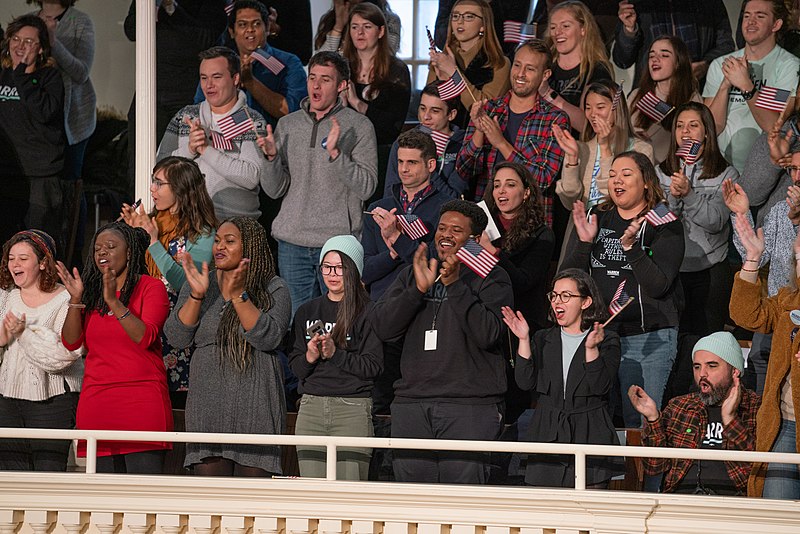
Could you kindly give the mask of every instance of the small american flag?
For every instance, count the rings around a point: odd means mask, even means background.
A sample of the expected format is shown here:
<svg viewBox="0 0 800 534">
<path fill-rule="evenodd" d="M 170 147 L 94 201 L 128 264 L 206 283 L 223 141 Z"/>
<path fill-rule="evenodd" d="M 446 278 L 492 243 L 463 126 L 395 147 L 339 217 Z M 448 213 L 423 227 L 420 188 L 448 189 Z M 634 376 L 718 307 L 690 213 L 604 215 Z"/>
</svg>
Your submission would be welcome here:
<svg viewBox="0 0 800 534">
<path fill-rule="evenodd" d="M 620 83 L 617 87 L 617 88 L 613 97 L 612 104 L 612 111 L 617 109 L 621 100 L 623 91 L 623 87 Z"/>
<path fill-rule="evenodd" d="M 410 215 L 397 215 L 397 218 L 403 232 L 411 239 L 421 239 L 430 232 L 423 222 L 418 216 L 409 214 Z"/>
<path fill-rule="evenodd" d="M 764 109 L 781 113 L 783 112 L 791 95 L 790 91 L 766 86 L 762 86 L 757 93 L 759 93 L 754 106 Z"/>
<path fill-rule="evenodd" d="M 226 0 L 226 3 L 224 8 L 226 15 L 230 15 L 233 10 L 234 6 L 235 0 Z"/>
<path fill-rule="evenodd" d="M 608 307 L 610 314 L 613 315 L 621 311 L 623 307 L 627 304 L 631 297 L 625 292 L 624 287 L 627 280 L 623 279 L 616 291 Z"/>
<path fill-rule="evenodd" d="M 676 151 L 675 155 L 679 158 L 683 159 L 686 165 L 693 165 L 698 160 L 699 154 L 702 144 L 698 141 L 691 139 L 684 139 Z"/>
<path fill-rule="evenodd" d="M 635 107 L 653 120 L 657 122 L 661 121 L 674 110 L 674 107 L 663 101 L 651 92 L 646 92 L 636 103 Z"/>
<path fill-rule="evenodd" d="M 439 52 L 438 48 L 436 46 L 435 41 L 430 31 L 428 26 L 426 26 L 426 30 L 427 36 L 429 43 L 429 49 Z"/>
<path fill-rule="evenodd" d="M 277 75 L 284 69 L 285 65 L 272 55 L 262 49 L 257 49 L 252 54 L 252 58 L 264 66 L 275 75 Z"/>
<path fill-rule="evenodd" d="M 446 100 L 452 99 L 460 95 L 466 88 L 466 84 L 457 70 L 452 76 L 438 87 L 438 91 L 441 99 Z"/>
<path fill-rule="evenodd" d="M 419 130 L 424 133 L 428 134 L 433 140 L 436 147 L 437 157 L 441 157 L 445 150 L 449 142 L 450 138 L 447 134 L 437 131 L 431 129 L 423 125 L 420 125 Z"/>
<path fill-rule="evenodd" d="M 456 257 L 479 276 L 484 279 L 499 261 L 496 257 L 485 249 L 472 238 L 469 238 L 466 242 L 456 253 Z"/>
<path fill-rule="evenodd" d="M 223 135 L 217 132 L 212 130 L 210 133 L 212 143 L 212 147 L 224 151 L 233 151 L 233 146 L 230 140 L 226 139 Z"/>
<path fill-rule="evenodd" d="M 241 134 L 246 132 L 254 128 L 254 123 L 243 107 L 234 113 L 223 118 L 218 121 L 218 125 L 224 138 L 230 140 Z"/>
<path fill-rule="evenodd" d="M 654 226 L 659 226 L 677 220 L 677 216 L 669 210 L 666 204 L 661 203 L 657 205 L 643 217 Z"/>
<path fill-rule="evenodd" d="M 535 24 L 525 24 L 521 22 L 511 21 L 505 21 L 503 25 L 504 32 L 504 42 L 511 43 L 521 43 L 536 38 L 537 29 Z"/>
</svg>

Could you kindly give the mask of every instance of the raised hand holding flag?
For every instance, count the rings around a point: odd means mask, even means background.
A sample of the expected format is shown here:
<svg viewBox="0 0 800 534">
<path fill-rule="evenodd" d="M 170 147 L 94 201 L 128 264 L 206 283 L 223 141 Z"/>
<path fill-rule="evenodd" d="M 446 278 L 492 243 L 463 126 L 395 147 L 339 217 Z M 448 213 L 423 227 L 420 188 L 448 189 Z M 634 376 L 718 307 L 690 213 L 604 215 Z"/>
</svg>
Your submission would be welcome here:
<svg viewBox="0 0 800 534">
<path fill-rule="evenodd" d="M 676 151 L 675 155 L 684 161 L 685 165 L 693 165 L 699 158 L 699 153 L 703 143 L 686 137 Z"/>
<path fill-rule="evenodd" d="M 660 122 L 676 108 L 663 101 L 651 92 L 647 92 L 636 102 L 635 107 L 640 111 L 656 122 Z"/>
<path fill-rule="evenodd" d="M 397 220 L 403 232 L 411 239 L 421 239 L 430 232 L 420 217 L 412 214 L 407 215 L 397 215 Z"/>
<path fill-rule="evenodd" d="M 616 290 L 608 307 L 609 312 L 613 315 L 619 312 L 625 304 L 629 301 L 630 297 L 625 290 L 626 279 L 623 279 Z"/>
<path fill-rule="evenodd" d="M 677 220 L 677 216 L 669 210 L 668 206 L 662 203 L 659 203 L 644 216 L 645 220 L 654 226 L 659 226 Z"/>
<path fill-rule="evenodd" d="M 466 84 L 458 71 L 456 70 L 451 77 L 440 85 L 438 90 L 441 100 L 449 100 L 457 97 L 468 88 Z"/>
<path fill-rule="evenodd" d="M 485 249 L 471 237 L 456 251 L 456 257 L 479 276 L 484 279 L 499 261 L 499 259 Z"/>
<path fill-rule="evenodd" d="M 218 125 L 224 138 L 229 141 L 237 136 L 250 130 L 254 130 L 255 126 L 246 109 L 241 107 L 239 110 L 219 120 Z"/>
</svg>

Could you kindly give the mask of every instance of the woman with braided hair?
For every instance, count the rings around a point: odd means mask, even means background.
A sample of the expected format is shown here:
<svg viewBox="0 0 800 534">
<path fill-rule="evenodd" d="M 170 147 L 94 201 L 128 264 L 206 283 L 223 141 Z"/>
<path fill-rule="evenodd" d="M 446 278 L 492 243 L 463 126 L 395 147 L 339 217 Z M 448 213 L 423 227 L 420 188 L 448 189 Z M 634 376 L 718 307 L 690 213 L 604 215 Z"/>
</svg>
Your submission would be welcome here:
<svg viewBox="0 0 800 534">
<path fill-rule="evenodd" d="M 275 273 L 275 265 L 268 245 L 266 231 L 254 218 L 235 217 L 222 222 L 216 233 L 213 249 L 214 269 L 210 271 L 207 262 L 198 270 L 189 253 L 184 254 L 182 262 L 186 278 L 176 305 L 165 326 L 166 337 L 174 347 L 196 346 L 190 372 L 191 387 L 188 394 L 186 408 L 186 430 L 192 432 L 274 434 L 283 433 L 286 416 L 282 366 L 275 352 L 290 325 L 291 303 L 287 286 Z M 281 473 L 279 446 L 188 444 L 185 465 L 201 476 L 267 476 Z"/>
<path fill-rule="evenodd" d="M 173 422 L 162 355 L 161 330 L 169 312 L 169 302 L 164 284 L 146 273 L 145 254 L 149 241 L 146 231 L 119 221 L 102 226 L 91 241 L 93 261 L 87 261 L 82 277 L 75 268 L 70 273 L 62 262 L 58 262 L 58 274 L 70 295 L 68 312 L 62 331 L 63 345 L 70 350 L 76 350 L 83 344 L 87 350 L 83 387 L 77 410 L 77 429 L 172 431 Z M 97 471 L 123 473 L 161 473 L 164 451 L 172 446 L 164 442 L 147 442 L 99 441 L 98 446 Z M 85 442 L 79 442 L 78 456 L 85 456 Z"/>
<path fill-rule="evenodd" d="M 55 260 L 56 247 L 53 238 L 41 230 L 26 230 L 17 233 L 4 244 L 0 266 L 0 387 L 0 427 L 12 427 L 73 429 L 75 422 L 75 413 L 83 372 L 83 363 L 80 350 L 68 351 L 61 342 L 61 330 L 67 314 L 69 295 L 58 281 Z M 1 440 L 0 445 L 0 470 L 66 471 L 70 440 Z"/>
</svg>

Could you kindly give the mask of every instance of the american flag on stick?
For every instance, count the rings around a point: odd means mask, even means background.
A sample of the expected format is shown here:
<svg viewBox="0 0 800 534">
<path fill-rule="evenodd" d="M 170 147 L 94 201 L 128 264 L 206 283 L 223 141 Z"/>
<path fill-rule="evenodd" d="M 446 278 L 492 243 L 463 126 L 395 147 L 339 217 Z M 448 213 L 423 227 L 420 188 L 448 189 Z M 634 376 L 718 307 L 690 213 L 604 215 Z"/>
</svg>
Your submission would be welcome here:
<svg viewBox="0 0 800 534">
<path fill-rule="evenodd" d="M 473 238 L 469 238 L 466 242 L 456 253 L 456 257 L 479 276 L 484 279 L 499 261 L 497 257 L 490 253 L 473 239 Z"/>
<path fill-rule="evenodd" d="M 264 66 L 275 75 L 277 75 L 284 69 L 285 65 L 272 55 L 265 50 L 261 49 L 257 49 L 252 54 L 252 58 Z"/>
<path fill-rule="evenodd" d="M 210 133 L 212 143 L 212 147 L 224 151 L 233 151 L 233 146 L 230 140 L 226 139 L 223 135 L 217 132 L 212 130 Z"/>
<path fill-rule="evenodd" d="M 226 15 L 230 15 L 233 10 L 234 6 L 235 0 L 226 0 L 226 3 L 224 8 Z"/>
<path fill-rule="evenodd" d="M 758 92 L 758 96 L 754 106 L 764 109 L 781 113 L 783 112 L 791 95 L 790 91 L 766 86 L 762 86 Z"/>
<path fill-rule="evenodd" d="M 691 139 L 684 139 L 676 151 L 675 155 L 679 158 L 683 159 L 686 165 L 693 165 L 698 159 L 700 150 L 703 144 L 698 141 Z"/>
<path fill-rule="evenodd" d="M 437 87 L 441 100 L 449 100 L 457 97 L 468 88 L 457 69 L 450 78 Z"/>
<path fill-rule="evenodd" d="M 429 41 L 429 49 L 436 51 L 434 52 L 439 52 L 438 48 L 436 46 L 435 41 L 430 31 L 428 26 L 426 24 L 426 29 L 427 37 Z"/>
<path fill-rule="evenodd" d="M 621 100 L 623 91 L 623 87 L 622 84 L 618 84 L 612 101 L 612 111 L 617 109 Z"/>
<path fill-rule="evenodd" d="M 624 289 L 627 280 L 624 278 L 616 290 L 608 307 L 609 312 L 614 315 L 620 311 L 628 302 L 631 298 Z"/>
<path fill-rule="evenodd" d="M 240 108 L 239 110 L 219 120 L 218 125 L 224 138 L 230 140 L 241 134 L 246 132 L 254 128 L 254 124 L 248 113 L 244 108 Z"/>
<path fill-rule="evenodd" d="M 442 132 L 436 131 L 429 128 L 425 126 L 421 125 L 419 128 L 420 131 L 429 135 L 432 139 L 436 147 L 437 156 L 441 157 L 445 150 L 450 139 L 450 136 Z"/>
<path fill-rule="evenodd" d="M 677 220 L 677 216 L 668 209 L 667 205 L 661 203 L 657 205 L 644 216 L 645 220 L 652 224 L 654 226 L 659 226 Z"/>
<path fill-rule="evenodd" d="M 408 215 L 397 215 L 397 219 L 403 232 L 410 238 L 415 240 L 421 239 L 430 232 L 423 222 L 422 219 L 415 215 L 410 214 Z"/>
<path fill-rule="evenodd" d="M 537 29 L 536 24 L 525 24 L 521 22 L 511 21 L 505 21 L 503 25 L 504 42 L 511 43 L 521 43 L 536 38 Z"/>
<path fill-rule="evenodd" d="M 660 122 L 661 121 L 674 110 L 674 107 L 663 101 L 651 92 L 646 92 L 636 103 L 635 107 L 656 122 Z"/>
</svg>

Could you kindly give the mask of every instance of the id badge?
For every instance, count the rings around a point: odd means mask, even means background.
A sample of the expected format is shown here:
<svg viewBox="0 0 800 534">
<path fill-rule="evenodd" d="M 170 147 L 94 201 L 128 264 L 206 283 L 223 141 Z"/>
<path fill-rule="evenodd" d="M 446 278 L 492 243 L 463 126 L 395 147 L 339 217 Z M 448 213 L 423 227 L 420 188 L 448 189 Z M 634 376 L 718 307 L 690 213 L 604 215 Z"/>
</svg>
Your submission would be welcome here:
<svg viewBox="0 0 800 534">
<path fill-rule="evenodd" d="M 437 350 L 437 342 L 438 330 L 425 330 L 424 350 L 428 351 Z"/>
</svg>

